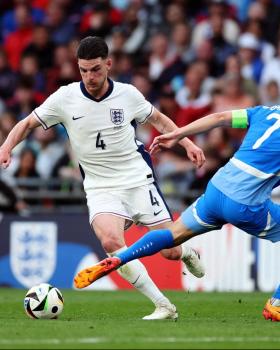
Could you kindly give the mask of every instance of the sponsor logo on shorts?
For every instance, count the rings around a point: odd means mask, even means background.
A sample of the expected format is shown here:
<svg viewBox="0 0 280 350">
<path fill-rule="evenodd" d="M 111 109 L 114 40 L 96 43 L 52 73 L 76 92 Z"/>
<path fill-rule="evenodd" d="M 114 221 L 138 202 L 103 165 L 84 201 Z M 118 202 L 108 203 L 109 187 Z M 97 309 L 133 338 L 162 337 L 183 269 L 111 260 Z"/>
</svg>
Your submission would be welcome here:
<svg viewBox="0 0 280 350">
<path fill-rule="evenodd" d="M 157 212 L 154 212 L 154 216 L 156 216 L 162 212 L 163 210 L 163 209 Z"/>
</svg>

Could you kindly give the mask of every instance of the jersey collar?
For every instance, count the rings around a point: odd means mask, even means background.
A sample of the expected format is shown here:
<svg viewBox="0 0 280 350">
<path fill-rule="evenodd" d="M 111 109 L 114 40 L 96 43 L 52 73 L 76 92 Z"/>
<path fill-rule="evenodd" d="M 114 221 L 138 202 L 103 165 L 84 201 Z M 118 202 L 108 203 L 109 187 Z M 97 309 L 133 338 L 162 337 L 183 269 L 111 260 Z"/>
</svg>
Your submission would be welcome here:
<svg viewBox="0 0 280 350">
<path fill-rule="evenodd" d="M 96 102 L 100 102 L 104 100 L 106 98 L 112 93 L 114 86 L 113 79 L 112 81 L 109 77 L 108 80 L 109 85 L 108 89 L 104 95 L 100 98 L 98 99 L 94 98 L 91 94 L 90 95 L 86 89 L 84 84 L 82 80 L 80 83 L 80 88 L 83 94 L 83 95 L 92 100 Z"/>
</svg>

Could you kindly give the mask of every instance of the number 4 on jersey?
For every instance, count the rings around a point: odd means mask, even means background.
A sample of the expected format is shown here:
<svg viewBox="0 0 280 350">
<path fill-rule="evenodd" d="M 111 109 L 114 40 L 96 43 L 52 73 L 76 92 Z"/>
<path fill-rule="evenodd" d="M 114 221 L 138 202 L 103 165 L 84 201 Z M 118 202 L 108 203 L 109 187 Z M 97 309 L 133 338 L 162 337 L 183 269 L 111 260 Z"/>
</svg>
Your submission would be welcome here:
<svg viewBox="0 0 280 350">
<path fill-rule="evenodd" d="M 102 148 L 103 151 L 106 147 L 106 145 L 103 139 L 101 139 L 101 132 L 98 132 L 96 142 L 96 148 Z"/>
</svg>

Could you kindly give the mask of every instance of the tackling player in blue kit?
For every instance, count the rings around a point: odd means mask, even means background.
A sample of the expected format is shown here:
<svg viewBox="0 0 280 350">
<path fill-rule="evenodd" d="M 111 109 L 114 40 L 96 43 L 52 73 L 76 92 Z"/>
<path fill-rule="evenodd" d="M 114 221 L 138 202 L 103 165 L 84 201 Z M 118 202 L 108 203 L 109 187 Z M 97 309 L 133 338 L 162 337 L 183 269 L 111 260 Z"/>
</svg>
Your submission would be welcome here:
<svg viewBox="0 0 280 350">
<path fill-rule="evenodd" d="M 155 153 L 163 147 L 170 148 L 180 141 L 183 137 L 203 132 L 219 126 L 231 126 L 235 128 L 249 128 L 240 147 L 226 165 L 218 170 L 209 182 L 204 194 L 182 213 L 179 219 L 171 225 L 170 229 L 155 230 L 148 233 L 127 249 L 113 258 L 109 258 L 92 267 L 80 272 L 76 277 L 76 283 L 80 284 L 84 280 L 92 282 L 131 260 L 153 254 L 163 249 L 175 246 L 197 235 L 214 230 L 220 229 L 224 224 L 229 223 L 254 236 L 274 242 L 280 241 L 280 206 L 271 201 L 271 191 L 280 184 L 280 105 L 269 107 L 261 106 L 245 109 L 228 111 L 211 114 L 173 132 L 159 136 L 155 139 L 151 147 L 151 153 Z M 264 318 L 280 322 L 280 284 L 274 294 L 267 302 L 263 311 Z"/>
</svg>

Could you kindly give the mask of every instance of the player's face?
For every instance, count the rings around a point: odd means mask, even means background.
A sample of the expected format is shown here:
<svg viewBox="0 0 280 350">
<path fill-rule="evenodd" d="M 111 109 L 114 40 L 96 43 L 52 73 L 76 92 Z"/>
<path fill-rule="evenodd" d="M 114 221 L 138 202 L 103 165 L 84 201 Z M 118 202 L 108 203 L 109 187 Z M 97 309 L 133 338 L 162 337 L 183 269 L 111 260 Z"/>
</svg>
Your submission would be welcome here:
<svg viewBox="0 0 280 350">
<path fill-rule="evenodd" d="M 88 92 L 94 96 L 96 96 L 103 92 L 104 86 L 107 81 L 108 73 L 111 67 L 112 62 L 110 58 L 102 59 L 100 56 L 99 58 L 88 60 L 82 59 L 78 59 L 78 64 L 82 79 Z"/>
</svg>

